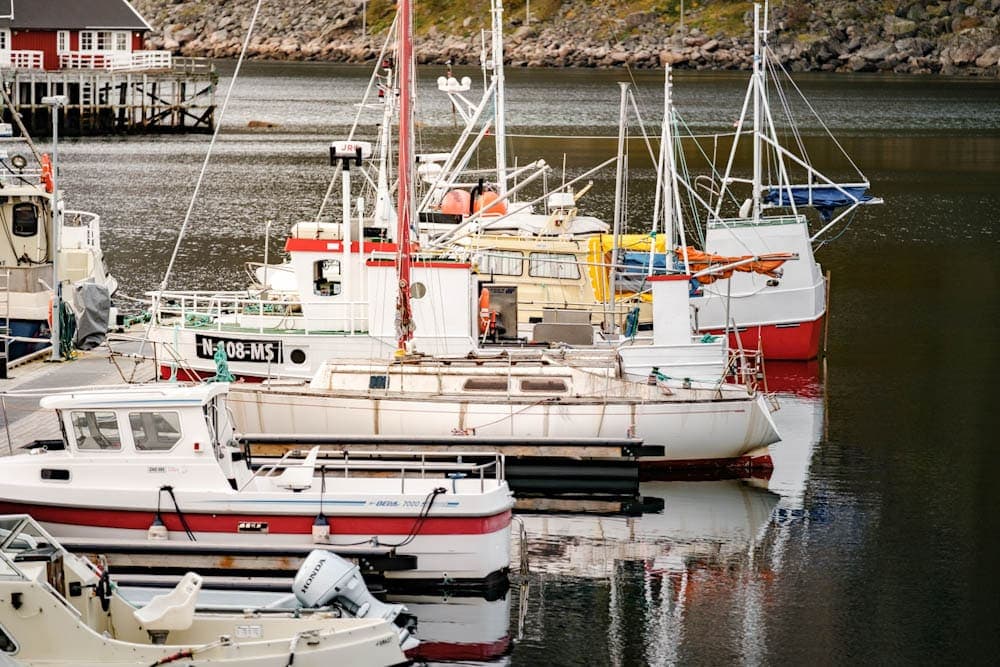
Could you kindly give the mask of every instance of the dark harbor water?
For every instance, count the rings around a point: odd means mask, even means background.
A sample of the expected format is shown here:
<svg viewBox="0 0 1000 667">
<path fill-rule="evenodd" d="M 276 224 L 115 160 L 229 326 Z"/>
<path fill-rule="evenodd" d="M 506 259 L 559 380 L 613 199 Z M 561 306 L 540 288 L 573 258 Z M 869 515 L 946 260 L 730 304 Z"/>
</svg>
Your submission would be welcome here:
<svg viewBox="0 0 1000 667">
<path fill-rule="evenodd" d="M 770 482 L 659 482 L 643 484 L 642 495 L 664 499 L 664 511 L 640 516 L 525 515 L 531 571 L 504 599 L 435 601 L 425 628 L 438 650 L 428 658 L 533 665 L 950 663 L 1000 663 L 1000 487 L 993 467 L 1000 451 L 996 402 L 989 392 L 1000 376 L 1000 81 L 838 76 L 804 76 L 797 81 L 886 204 L 867 208 L 818 257 L 832 276 L 828 367 L 786 364 L 769 369 L 783 408 L 775 416 L 786 440 L 774 449 L 778 468 Z M 330 176 L 326 145 L 349 125 L 369 72 L 324 65 L 250 65 L 237 90 L 170 286 L 229 289 L 244 284 L 242 262 L 262 259 L 265 223 L 272 220 L 271 257 L 280 254 L 283 235 L 295 220 L 315 215 Z M 160 282 L 209 139 L 206 135 L 72 140 L 62 144 L 63 181 L 69 206 L 101 213 L 107 257 L 125 292 L 136 296 Z M 574 175 L 612 155 L 618 103 L 617 72 L 512 72 L 508 72 L 509 130 L 516 135 L 590 135 L 573 141 L 514 136 L 511 151 L 523 161 L 541 157 Z M 676 75 L 675 104 L 696 133 L 730 132 L 745 90 L 743 75 Z M 449 105 L 433 87 L 434 70 L 421 84 L 420 150 L 443 150 L 456 134 Z M 632 230 L 646 227 L 653 173 L 635 141 L 628 216 Z M 847 168 L 805 117 L 805 144 L 817 166 L 837 174 Z M 658 120 L 662 90 L 660 74 L 636 74 L 645 120 Z M 587 211 L 610 220 L 614 173 L 606 172 L 583 202 Z M 250 119 L 278 123 L 273 130 L 247 130 Z"/>
</svg>

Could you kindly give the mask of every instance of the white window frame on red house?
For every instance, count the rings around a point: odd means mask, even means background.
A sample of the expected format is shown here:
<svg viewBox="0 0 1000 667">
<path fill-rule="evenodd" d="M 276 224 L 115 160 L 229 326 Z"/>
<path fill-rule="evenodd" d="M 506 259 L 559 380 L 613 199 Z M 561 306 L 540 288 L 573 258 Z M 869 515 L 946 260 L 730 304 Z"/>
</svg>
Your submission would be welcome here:
<svg viewBox="0 0 1000 667">
<path fill-rule="evenodd" d="M 9 28 L 0 29 L 0 51 L 11 51 L 11 32 Z"/>
<path fill-rule="evenodd" d="M 131 46 L 130 31 L 90 30 L 80 32 L 80 45 L 79 50 L 83 52 L 108 53 L 116 52 L 129 54 L 132 50 Z"/>
<path fill-rule="evenodd" d="M 59 30 L 57 33 L 57 53 L 60 54 L 70 52 L 70 32 L 67 30 Z"/>
</svg>

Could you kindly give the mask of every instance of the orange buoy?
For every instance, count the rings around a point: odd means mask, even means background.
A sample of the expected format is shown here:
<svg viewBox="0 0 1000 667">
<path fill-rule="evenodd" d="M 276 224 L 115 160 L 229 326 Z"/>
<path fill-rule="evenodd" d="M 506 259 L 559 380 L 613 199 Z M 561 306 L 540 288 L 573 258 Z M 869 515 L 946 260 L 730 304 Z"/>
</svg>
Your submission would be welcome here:
<svg viewBox="0 0 1000 667">
<path fill-rule="evenodd" d="M 499 195 L 495 192 L 487 190 L 477 197 L 473 207 L 473 212 L 483 211 L 483 216 L 498 216 L 506 214 L 507 210 L 506 203 L 499 201 Z"/>
<path fill-rule="evenodd" d="M 50 158 L 48 154 L 42 154 L 41 159 L 41 172 L 40 181 L 45 187 L 45 191 L 49 193 L 53 192 L 54 187 L 52 165 Z"/>
<path fill-rule="evenodd" d="M 484 334 L 490 331 L 494 316 L 490 310 L 490 293 L 488 289 L 484 287 L 481 291 L 479 299 L 479 333 Z"/>
<path fill-rule="evenodd" d="M 441 213 L 453 215 L 468 215 L 470 212 L 471 196 L 468 191 L 459 189 L 448 191 L 441 200 L 440 209 Z"/>
</svg>

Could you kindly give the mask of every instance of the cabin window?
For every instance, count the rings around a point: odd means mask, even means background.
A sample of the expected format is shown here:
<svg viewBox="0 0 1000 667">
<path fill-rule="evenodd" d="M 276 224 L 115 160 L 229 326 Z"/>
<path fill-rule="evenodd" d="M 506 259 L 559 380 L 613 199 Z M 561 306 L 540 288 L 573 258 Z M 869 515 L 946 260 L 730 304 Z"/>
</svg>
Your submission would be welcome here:
<svg viewBox="0 0 1000 667">
<path fill-rule="evenodd" d="M 94 41 L 95 33 L 92 31 L 81 31 L 79 36 L 80 44 L 80 51 L 92 51 L 95 47 Z"/>
<path fill-rule="evenodd" d="M 79 411 L 72 411 L 71 416 L 76 445 L 79 450 L 121 450 L 121 441 L 115 412 Z"/>
<path fill-rule="evenodd" d="M 112 37 L 113 33 L 109 31 L 97 31 L 95 40 L 96 44 L 96 50 L 101 51 L 108 51 L 112 49 Z"/>
<path fill-rule="evenodd" d="M 9 654 L 14 654 L 18 652 L 19 648 L 17 643 L 4 627 L 0 625 L 0 651 Z"/>
<path fill-rule="evenodd" d="M 6 51 L 10 50 L 11 46 L 10 29 L 0 29 L 0 50 Z"/>
<path fill-rule="evenodd" d="M 35 205 L 28 203 L 18 203 L 13 206 L 12 223 L 12 231 L 15 236 L 22 237 L 31 237 L 37 235 L 38 231 L 38 210 Z"/>
<path fill-rule="evenodd" d="M 481 254 L 477 262 L 478 270 L 481 274 L 486 274 L 512 276 L 521 276 L 523 273 L 523 257 L 522 253 L 514 251 L 489 251 L 491 252 Z"/>
<path fill-rule="evenodd" d="M 501 391 L 506 392 L 508 389 L 508 382 L 506 378 L 497 378 L 483 377 L 481 378 L 470 378 L 465 381 L 463 388 L 466 391 Z"/>
<path fill-rule="evenodd" d="M 129 412 L 129 420 L 136 451 L 166 451 L 171 449 L 181 440 L 181 431 L 179 414 L 175 412 Z"/>
<path fill-rule="evenodd" d="M 69 31 L 65 30 L 57 31 L 57 53 L 67 53 L 70 49 Z"/>
<path fill-rule="evenodd" d="M 114 35 L 115 42 L 114 43 L 114 50 L 119 51 L 128 51 L 129 33 L 125 32 L 116 32 Z"/>
<path fill-rule="evenodd" d="M 341 294 L 341 265 L 339 260 L 322 260 L 314 263 L 314 294 L 322 296 L 335 296 Z"/>
<path fill-rule="evenodd" d="M 574 255 L 561 253 L 531 253 L 529 259 L 529 275 L 533 277 L 564 279 L 578 279 L 580 275 L 579 268 Z"/>
<path fill-rule="evenodd" d="M 525 379 L 521 381 L 521 390 L 524 392 L 565 392 L 567 388 L 565 381 L 560 379 L 540 378 L 535 378 L 531 379 Z"/>
</svg>

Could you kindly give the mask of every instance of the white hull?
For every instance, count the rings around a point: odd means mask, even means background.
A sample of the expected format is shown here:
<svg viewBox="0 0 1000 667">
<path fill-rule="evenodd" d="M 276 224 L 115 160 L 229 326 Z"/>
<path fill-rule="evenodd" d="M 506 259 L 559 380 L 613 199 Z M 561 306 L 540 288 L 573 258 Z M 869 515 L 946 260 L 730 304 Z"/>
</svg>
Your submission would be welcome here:
<svg viewBox="0 0 1000 667">
<path fill-rule="evenodd" d="M 744 397 L 713 401 L 681 402 L 606 399 L 602 398 L 557 401 L 519 400 L 477 400 L 472 397 L 380 397 L 306 389 L 240 386 L 232 389 L 229 404 L 239 431 L 298 434 L 451 436 L 457 433 L 496 437 L 611 438 L 638 437 L 648 445 L 664 445 L 666 455 L 652 460 L 673 461 L 740 458 L 780 439 L 762 397 Z"/>
<path fill-rule="evenodd" d="M 826 285 L 822 270 L 813 255 L 808 226 L 804 217 L 762 218 L 761 224 L 754 225 L 750 220 L 735 220 L 709 224 L 705 245 L 707 252 L 735 256 L 750 253 L 794 252 L 799 259 L 786 262 L 782 267 L 783 275 L 779 280 L 762 274 L 736 272 L 727 280 L 720 280 L 702 288 L 704 296 L 691 298 L 691 303 L 695 310 L 696 327 L 700 330 L 725 329 L 727 320 L 740 328 L 808 322 L 821 318 L 825 314 Z M 756 341 L 743 341 L 745 346 L 755 347 Z"/>
</svg>

